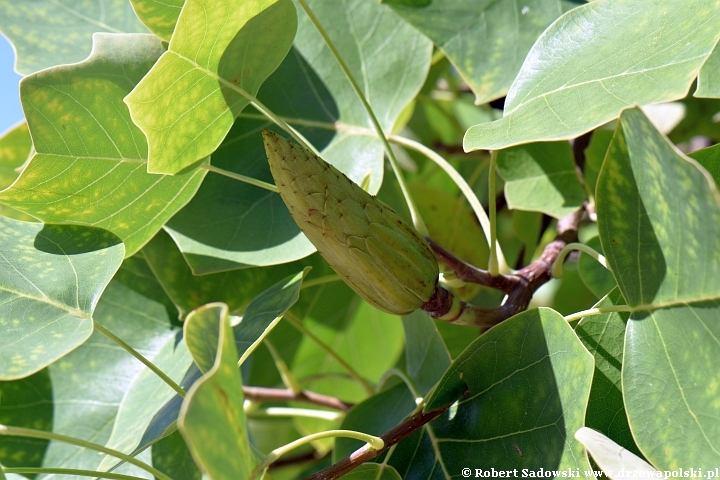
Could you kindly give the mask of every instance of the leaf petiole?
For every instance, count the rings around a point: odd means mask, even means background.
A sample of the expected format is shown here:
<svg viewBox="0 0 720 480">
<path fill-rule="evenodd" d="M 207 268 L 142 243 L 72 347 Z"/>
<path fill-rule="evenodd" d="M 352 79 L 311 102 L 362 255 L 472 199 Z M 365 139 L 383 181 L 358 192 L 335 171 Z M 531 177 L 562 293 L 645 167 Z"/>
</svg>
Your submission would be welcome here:
<svg viewBox="0 0 720 480">
<path fill-rule="evenodd" d="M 568 243 L 561 251 L 553 264 L 551 272 L 553 278 L 561 278 L 563 275 L 563 265 L 567 255 L 572 251 L 577 250 L 589 255 L 600 263 L 604 267 L 608 269 L 605 257 L 587 245 L 580 243 Z"/>
<path fill-rule="evenodd" d="M 356 439 L 367 443 L 372 450 L 381 450 L 384 446 L 384 442 L 382 438 L 355 431 L 347 430 L 330 430 L 305 436 L 288 444 L 271 451 L 260 464 L 256 467 L 251 475 L 251 479 L 255 479 L 264 472 L 266 468 L 276 460 L 285 454 L 305 444 L 326 438 L 343 437 Z"/>
</svg>

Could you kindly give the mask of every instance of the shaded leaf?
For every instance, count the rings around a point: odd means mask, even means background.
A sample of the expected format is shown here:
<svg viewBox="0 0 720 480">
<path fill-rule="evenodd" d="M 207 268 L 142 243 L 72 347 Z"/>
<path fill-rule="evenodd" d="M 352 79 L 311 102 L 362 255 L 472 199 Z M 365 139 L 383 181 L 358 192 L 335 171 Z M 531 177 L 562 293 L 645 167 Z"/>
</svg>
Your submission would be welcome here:
<svg viewBox="0 0 720 480">
<path fill-rule="evenodd" d="M 608 313 L 582 318 L 575 327 L 575 331 L 585 346 L 595 358 L 595 369 L 585 421 L 585 425 L 602 433 L 626 448 L 640 455 L 640 453 L 632 437 L 623 401 L 621 375 L 625 329 L 629 313 Z M 624 305 L 624 300 L 618 289 L 614 289 L 609 295 L 601 300 L 596 306 L 600 308 L 615 305 Z"/>
<path fill-rule="evenodd" d="M 147 31 L 138 20 L 127 1 L 123 0 L 68 0 L 61 2 L 50 0 L 27 0 L 22 2 L 3 2 L 0 6 L 0 20 L 1 30 L 13 44 L 17 53 L 16 70 L 23 74 L 29 74 L 51 66 L 78 62 L 87 56 L 91 49 L 91 38 L 94 32 L 131 33 L 143 33 Z"/>
<path fill-rule="evenodd" d="M 696 161 L 705 168 L 715 181 L 716 185 L 720 184 L 720 145 L 713 145 L 713 146 L 690 153 L 688 156 Z"/>
<path fill-rule="evenodd" d="M 125 250 L 115 236 L 102 230 L 73 226 L 45 226 L 35 223 L 28 223 L 0 217 L 0 327 L 3 331 L 3 343 L 0 347 L 0 379 L 6 380 L 24 377 L 40 370 L 83 343 L 92 333 L 92 315 L 101 294 L 120 265 Z"/>
<path fill-rule="evenodd" d="M 409 377 L 414 383 L 420 394 L 424 396 L 440 379 L 451 363 L 451 359 L 447 349 L 432 319 L 424 312 L 418 310 L 402 318 L 405 335 L 405 369 Z"/>
<path fill-rule="evenodd" d="M 49 367 L 53 390 L 53 431 L 101 444 L 109 439 L 124 397 L 138 375 L 146 369 L 141 363 L 100 332 L 95 332 L 84 344 Z M 169 365 L 161 363 L 159 355 L 165 343 L 174 340 L 178 330 L 173 328 L 161 300 L 142 291 L 113 280 L 101 297 L 94 315 L 94 321 L 121 338 L 146 358 L 157 363 L 163 369 Z M 63 442 L 51 442 L 42 466 L 51 467 L 97 469 L 103 458 L 96 451 L 76 447 Z M 143 472 L 135 467 L 130 467 L 133 474 Z"/>
<path fill-rule="evenodd" d="M 371 382 L 377 381 L 390 368 L 394 366 L 403 349 L 403 331 L 399 317 L 381 312 L 364 302 L 342 282 L 334 282 L 303 292 L 304 300 L 298 311 L 304 306 L 311 306 L 304 314 L 303 326 L 331 348 L 361 376 Z M 341 365 L 312 339 L 303 334 L 294 350 L 290 361 L 286 360 L 296 378 L 309 390 L 333 396 L 346 401 L 356 402 L 366 397 L 367 393 L 358 382 L 352 379 Z M 279 346 L 273 336 L 273 345 Z"/>
<path fill-rule="evenodd" d="M 53 68 L 24 78 L 21 82 L 21 97 L 37 153 L 14 184 L 0 194 L 0 201 L 46 222 L 90 225 L 111 231 L 124 241 L 127 255 L 131 255 L 142 247 L 175 212 L 191 198 L 202 181 L 205 171 L 199 170 L 174 177 L 151 175 L 146 172 L 147 146 L 141 131 L 133 124 L 122 99 L 148 71 L 163 50 L 159 39 L 151 35 L 124 35 L 98 34 L 94 37 L 94 48 L 90 57 L 81 63 Z"/>
<path fill-rule="evenodd" d="M 248 306 L 240 322 L 233 327 L 235 341 L 239 356 L 244 356 L 249 348 L 262 337 L 274 326 L 274 321 L 278 319 L 298 301 L 302 281 L 309 269 L 307 267 L 304 271 L 287 277 L 270 287 L 255 298 Z"/>
<path fill-rule="evenodd" d="M 611 271 L 604 267 L 595 259 L 584 253 L 580 253 L 577 265 L 577 270 L 580 278 L 585 285 L 596 297 L 601 298 L 613 289 L 616 285 L 615 279 Z M 594 236 L 585 243 L 590 247 L 602 254 L 602 247 L 599 236 Z"/>
<path fill-rule="evenodd" d="M 30 154 L 32 146 L 32 141 L 29 134 L 27 123 L 23 121 L 6 131 L 0 137 L 0 190 L 8 187 L 20 174 L 15 170 L 21 167 L 28 158 Z M 10 207 L 0 204 L 0 215 L 6 216 L 24 221 L 35 221 L 33 217 L 18 211 Z"/>
<path fill-rule="evenodd" d="M 720 459 L 720 406 L 715 393 L 720 377 L 714 361 L 720 354 L 720 327 L 716 321 L 720 312 L 720 210 L 715 184 L 696 163 L 681 154 L 657 132 L 638 109 L 623 112 L 598 181 L 597 213 L 600 236 L 608 260 L 624 298 L 633 309 L 626 328 L 622 377 L 623 395 L 630 426 L 636 443 L 647 459 L 660 470 L 672 470 L 691 464 L 698 468 L 714 468 Z"/>
<path fill-rule="evenodd" d="M 52 430 L 53 420 L 53 397 L 52 386 L 48 370 L 44 369 L 25 378 L 12 381 L 0 382 L 0 424 L 48 431 Z M 49 441 L 45 440 L 6 436 L 1 436 L 0 441 L 0 463 L 6 467 L 40 467 L 42 463 Z"/>
<path fill-rule="evenodd" d="M 604 159 L 613 136 L 613 130 L 598 129 L 593 132 L 590 143 L 585 150 L 585 155 L 586 161 L 583 170 L 583 178 L 591 192 L 595 193 L 597 181 Z"/>
<path fill-rule="evenodd" d="M 169 41 L 175 28 L 180 12 L 186 0 L 130 0 L 135 13 L 145 26 L 158 36 L 164 40 Z"/>
<path fill-rule="evenodd" d="M 560 218 L 574 211 L 581 205 L 585 198 L 584 192 L 578 180 L 571 148 L 567 142 L 535 143 L 502 150 L 497 154 L 497 171 L 505 182 L 504 190 L 509 208 L 545 213 L 556 218 Z"/>
<path fill-rule="evenodd" d="M 344 479 L 349 480 L 401 480 L 401 477 L 393 467 L 386 465 L 367 463 L 359 466 L 347 474 L 343 476 Z"/>
<path fill-rule="evenodd" d="M 202 373 L 207 373 L 212 367 L 215 362 L 218 347 L 217 340 L 221 324 L 220 319 L 224 318 L 229 314 L 227 305 L 222 303 L 213 303 L 199 307 L 188 314 L 184 322 L 184 334 L 186 345 L 195 363 Z"/>
<path fill-rule="evenodd" d="M 519 468 L 558 470 L 569 468 L 587 469 L 589 465 L 580 445 L 572 442 L 573 433 L 583 425 L 592 376 L 593 360 L 562 316 L 552 310 L 543 308 L 521 313 L 491 329 L 475 341 L 455 360 L 428 400 L 425 411 L 429 411 L 459 400 L 457 408 L 453 407 L 430 424 L 436 447 L 434 463 L 445 472 L 457 472 L 466 465 L 468 457 L 476 460 L 472 467 L 501 470 Z"/>
<path fill-rule="evenodd" d="M 506 98 L 504 116 L 501 120 L 474 126 L 465 135 L 464 144 L 465 150 L 498 149 L 539 140 L 547 141 L 574 138 L 617 117 L 621 110 L 636 104 L 642 105 L 683 98 L 720 37 L 720 31 L 717 27 L 720 16 L 717 0 L 700 3 L 691 9 L 684 0 L 612 1 L 600 0 L 591 2 L 568 12 L 546 30 L 530 51 Z M 588 99 L 592 99 L 592 108 L 585 108 Z"/>
<path fill-rule="evenodd" d="M 248 478 L 253 466 L 243 406 L 242 380 L 237 366 L 238 356 L 228 315 L 218 318 L 220 324 L 217 348 L 218 353 L 213 368 L 196 383 L 185 398 L 178 421 L 178 426 L 196 462 L 215 479 Z"/>
<path fill-rule="evenodd" d="M 440 48 L 475 94 L 475 104 L 483 104 L 505 95 L 520 69 L 525 57 L 541 33 L 558 17 L 563 13 L 563 1 L 528 0 L 521 4 L 507 0 L 493 1 L 461 0 L 426 0 L 414 3 L 403 0 L 383 0 L 403 18 L 429 37 Z"/>
<path fill-rule="evenodd" d="M 247 0 L 238 5 L 232 5 L 222 0 L 186 0 L 168 48 L 148 74 L 126 98 L 133 120 L 148 137 L 149 153 L 148 172 L 175 174 L 212 153 L 220 144 L 230 129 L 235 118 L 249 103 L 267 77 L 275 70 L 287 53 L 295 36 L 296 16 L 291 0 L 262 1 L 258 0 Z"/>
<path fill-rule="evenodd" d="M 168 235 L 163 230 L 144 248 L 142 252 L 156 277 L 181 312 L 183 317 L 190 311 L 202 305 L 215 302 L 227 303 L 232 312 L 245 309 L 251 301 L 267 288 L 290 274 L 295 273 L 307 266 L 314 266 L 309 278 L 330 274 L 330 269 L 318 254 L 301 261 L 271 267 L 257 268 L 250 268 L 201 276 L 193 276 L 182 255 Z"/>
<path fill-rule="evenodd" d="M 416 405 L 412 394 L 402 382 L 395 386 L 379 393 L 354 406 L 344 419 L 340 429 L 358 431 L 372 435 L 379 436 L 385 433 L 399 424 L 415 409 Z M 333 452 L 333 464 L 348 456 L 363 446 L 364 442 L 353 439 L 340 437 L 335 440 L 335 448 Z"/>
<path fill-rule="evenodd" d="M 201 480 L 202 474 L 194 462 L 187 446 L 180 432 L 177 431 L 172 434 L 165 437 L 152 447 L 152 465 L 156 468 L 175 480 Z"/>
</svg>

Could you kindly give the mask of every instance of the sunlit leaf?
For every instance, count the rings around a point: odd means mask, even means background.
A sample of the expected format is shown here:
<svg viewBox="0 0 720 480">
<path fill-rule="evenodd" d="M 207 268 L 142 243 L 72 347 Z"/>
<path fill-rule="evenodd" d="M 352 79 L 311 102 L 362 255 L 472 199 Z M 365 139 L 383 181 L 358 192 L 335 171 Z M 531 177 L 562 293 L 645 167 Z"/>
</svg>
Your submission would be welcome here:
<svg viewBox="0 0 720 480">
<path fill-rule="evenodd" d="M 32 215 L 45 222 L 90 225 L 111 231 L 124 241 L 127 255 L 131 255 L 144 245 L 170 217 L 192 197 L 206 172 L 199 170 L 174 177 L 151 175 L 146 172 L 147 146 L 141 131 L 133 124 L 122 99 L 148 71 L 163 50 L 159 39 L 151 35 L 122 35 L 98 34 L 94 37 L 94 48 L 90 57 L 82 63 L 49 69 L 24 78 L 21 82 L 21 98 L 37 153 L 14 184 L 0 194 L 0 202 Z"/>
<path fill-rule="evenodd" d="M 697 97 L 701 97 L 720 98 L 720 47 L 716 47 L 712 54 L 707 59 L 701 69 L 698 76 L 698 86 L 696 92 L 693 94 Z"/>
<path fill-rule="evenodd" d="M 623 448 L 609 438 L 587 427 L 583 427 L 576 432 L 575 438 L 580 441 L 603 471 L 608 478 L 624 478 L 623 471 L 630 473 L 634 476 L 659 478 L 664 479 L 662 472 L 658 472 L 656 468 L 646 462 L 631 452 Z"/>
<path fill-rule="evenodd" d="M 598 181 L 597 211 L 600 236 L 607 258 L 624 298 L 633 310 L 627 323 L 622 370 L 623 398 L 634 440 L 648 460 L 660 470 L 670 470 L 691 464 L 698 468 L 714 468 L 720 459 L 720 406 L 715 393 L 720 377 L 714 361 L 720 354 L 718 317 L 720 310 L 720 211 L 715 184 L 706 172 L 678 152 L 650 123 L 638 109 L 623 112 Z"/>
<path fill-rule="evenodd" d="M 295 36 L 296 16 L 291 0 L 277 0 L 273 1 L 247 0 L 239 4 L 230 4 L 222 0 L 186 0 L 168 50 L 126 99 L 134 122 L 140 127 L 148 139 L 149 149 L 148 172 L 175 174 L 212 153 L 220 144 L 230 129 L 236 116 L 250 103 L 249 97 L 256 95 L 264 80 L 275 70 L 287 53 Z"/>
<path fill-rule="evenodd" d="M 154 33 L 164 40 L 169 41 L 172 35 L 185 0 L 130 0 L 133 8 L 139 19 Z"/>
<path fill-rule="evenodd" d="M 115 236 L 105 231 L 86 227 L 43 226 L 37 223 L 28 223 L 0 217 L 0 326 L 3 332 L 3 341 L 0 347 L 0 379 L 6 380 L 24 377 L 40 370 L 83 343 L 92 333 L 92 315 L 101 294 L 120 265 L 124 252 L 123 246 Z"/>
<path fill-rule="evenodd" d="M 720 145 L 713 145 L 713 146 L 693 152 L 688 155 L 699 163 L 708 171 L 715 181 L 716 185 L 720 184 Z"/>
<path fill-rule="evenodd" d="M 368 114 L 315 28 L 300 9 L 298 32 L 294 47 L 278 68 L 264 83 L 257 96 L 270 110 L 284 118 L 320 151 L 324 159 L 334 165 L 359 184 L 369 175 L 369 191 L 376 194 L 383 180 L 383 145 L 374 134 Z M 195 272 L 200 274 L 252 265 L 270 265 L 302 258 L 315 250 L 302 234 L 277 194 L 210 174 L 194 200 L 169 223 L 168 230 L 180 247 Z M 405 107 L 418 92 L 427 73 L 430 61 L 431 43 L 414 29 L 400 20 L 389 8 L 372 1 L 355 1 L 350 3 L 312 1 L 308 2 L 327 30 L 339 52 L 349 65 L 354 77 L 364 88 L 364 93 L 385 131 L 390 131 Z M 249 106 L 240 115 L 223 143 L 212 157 L 213 165 L 272 183 L 260 132 L 261 128 L 271 127 L 272 123 Z M 352 15 L 345 15 L 348 8 L 352 9 Z"/>
<path fill-rule="evenodd" d="M 21 167 L 28 158 L 30 154 L 32 146 L 32 141 L 29 134 L 27 123 L 23 121 L 5 132 L 0 137 L 0 189 L 4 189 L 12 184 L 19 174 L 17 169 Z M 33 221 L 34 218 L 5 205 L 0 204 L 0 215 L 7 216 L 18 220 L 29 221 Z"/>
<path fill-rule="evenodd" d="M 100 332 L 96 331 L 84 344 L 49 367 L 53 390 L 52 397 L 54 414 L 53 431 L 102 444 L 109 439 L 124 396 L 136 378 L 145 368 L 141 363 Z M 113 280 L 101 297 L 94 315 L 95 322 L 122 339 L 148 359 L 155 362 L 162 368 L 166 368 L 158 356 L 166 342 L 174 340 L 178 330 L 172 327 L 170 318 L 161 300 L 137 288 Z M 76 447 L 63 442 L 51 442 L 44 460 L 44 467 L 55 467 L 97 469 L 103 459 L 96 451 Z M 130 467 L 133 475 L 142 471 L 134 467 Z"/>
<path fill-rule="evenodd" d="M 713 0 L 699 3 L 690 8 L 685 0 L 610 1 L 596 0 L 568 12 L 545 31 L 532 48 L 506 98 L 504 116 L 501 120 L 477 125 L 467 131 L 464 141 L 465 150 L 498 149 L 539 140 L 560 140 L 576 137 L 618 116 L 621 110 L 636 104 L 648 104 L 683 98 L 720 37 L 720 2 Z"/>
<path fill-rule="evenodd" d="M 66 0 L 62 1 L 48 0 L 25 0 L 21 2 L 0 2 L 0 29 L 12 42 L 17 52 L 16 70 L 23 74 L 29 74 L 51 66 L 81 61 L 90 53 L 92 44 L 91 39 L 94 32 L 125 33 L 143 33 L 147 31 L 134 14 L 127 0 Z"/>
</svg>

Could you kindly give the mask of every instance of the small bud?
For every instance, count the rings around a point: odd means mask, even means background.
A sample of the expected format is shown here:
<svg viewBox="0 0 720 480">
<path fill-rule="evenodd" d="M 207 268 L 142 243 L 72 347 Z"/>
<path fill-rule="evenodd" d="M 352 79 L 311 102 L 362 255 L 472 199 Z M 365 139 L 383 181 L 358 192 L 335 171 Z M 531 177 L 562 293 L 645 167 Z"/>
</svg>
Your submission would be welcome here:
<svg viewBox="0 0 720 480">
<path fill-rule="evenodd" d="M 263 137 L 271 171 L 281 196 L 297 224 L 331 266 L 349 286 L 368 302 L 382 311 L 399 315 L 407 314 L 421 307 L 433 295 L 438 279 L 438 264 L 430 247 L 423 237 L 406 223 L 388 206 L 366 192 L 334 167 L 301 146 L 291 143 L 269 130 L 263 130 Z"/>
</svg>

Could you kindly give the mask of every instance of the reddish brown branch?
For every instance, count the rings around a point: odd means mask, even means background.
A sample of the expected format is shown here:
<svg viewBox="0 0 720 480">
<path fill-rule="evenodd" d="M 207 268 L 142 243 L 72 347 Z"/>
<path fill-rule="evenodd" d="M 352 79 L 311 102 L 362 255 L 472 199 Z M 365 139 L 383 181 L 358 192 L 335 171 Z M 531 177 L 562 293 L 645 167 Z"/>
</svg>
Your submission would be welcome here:
<svg viewBox="0 0 720 480">
<path fill-rule="evenodd" d="M 392 446 L 398 443 L 423 426 L 439 416 L 447 410 L 450 405 L 444 407 L 427 413 L 419 412 L 410 417 L 402 423 L 381 436 L 384 443 L 383 449 L 375 450 L 366 445 L 352 453 L 351 455 L 341 460 L 337 463 L 306 478 L 305 480 L 329 480 L 336 479 L 357 467 L 361 464 L 378 456 L 387 450 Z"/>
<path fill-rule="evenodd" d="M 274 388 L 243 386 L 243 392 L 246 399 L 254 401 L 291 401 L 307 403 L 343 411 L 348 411 L 353 405 L 342 401 L 336 398 L 304 390 L 296 394 L 290 390 Z"/>
<path fill-rule="evenodd" d="M 479 284 L 499 290 L 507 294 L 505 301 L 499 308 L 480 308 L 462 302 L 441 287 L 437 288 L 436 293 L 423 308 L 431 317 L 448 320 L 453 323 L 489 328 L 527 309 L 533 295 L 541 286 L 552 278 L 551 269 L 561 250 L 569 243 L 577 241 L 577 229 L 585 211 L 585 206 L 558 221 L 557 229 L 558 236 L 546 246 L 540 258 L 511 275 L 490 276 L 487 272 L 464 262 L 448 252 L 431 240 L 429 242 L 439 260 L 454 270 L 458 278 L 465 281 Z"/>
</svg>

